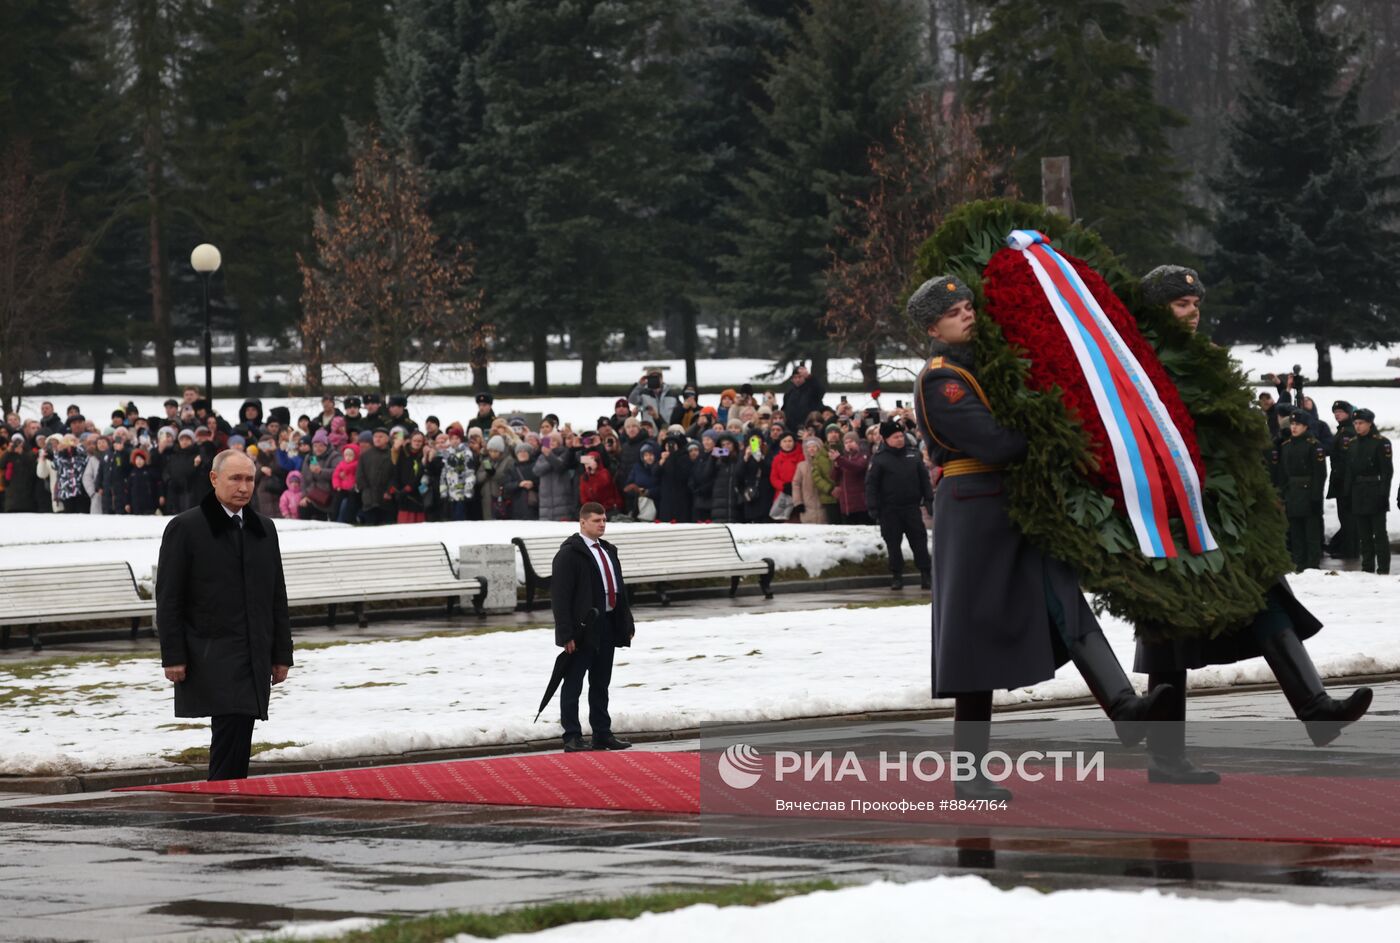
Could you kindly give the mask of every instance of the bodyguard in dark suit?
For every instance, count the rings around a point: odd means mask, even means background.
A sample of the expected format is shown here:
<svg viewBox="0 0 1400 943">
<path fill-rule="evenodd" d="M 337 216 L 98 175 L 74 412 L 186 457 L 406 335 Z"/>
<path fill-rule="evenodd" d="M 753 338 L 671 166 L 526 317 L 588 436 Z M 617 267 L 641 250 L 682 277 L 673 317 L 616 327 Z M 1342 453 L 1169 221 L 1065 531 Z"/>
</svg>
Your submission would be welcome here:
<svg viewBox="0 0 1400 943">
<path fill-rule="evenodd" d="M 212 717 L 209 780 L 247 778 L 254 720 L 267 719 L 271 685 L 284 681 L 293 662 L 287 597 L 277 535 L 270 521 L 249 507 L 256 481 L 256 466 L 246 454 L 230 450 L 215 456 L 210 474 L 213 490 L 199 505 L 174 517 L 166 527 L 161 544 L 156 588 L 158 629 L 165 676 L 174 683 L 176 717 Z"/>
<path fill-rule="evenodd" d="M 554 559 L 550 590 L 557 644 L 573 655 L 561 689 L 561 717 L 565 752 L 574 752 L 591 748 L 583 738 L 579 714 L 579 701 L 585 676 L 589 683 L 589 720 L 593 735 L 592 750 L 623 750 L 632 744 L 614 737 L 608 712 L 610 683 L 615 647 L 630 645 L 635 629 L 615 546 L 601 539 L 608 523 L 603 505 L 590 501 L 580 508 L 580 532 L 564 541 Z M 599 614 L 586 634 L 580 630 L 591 608 Z"/>
</svg>

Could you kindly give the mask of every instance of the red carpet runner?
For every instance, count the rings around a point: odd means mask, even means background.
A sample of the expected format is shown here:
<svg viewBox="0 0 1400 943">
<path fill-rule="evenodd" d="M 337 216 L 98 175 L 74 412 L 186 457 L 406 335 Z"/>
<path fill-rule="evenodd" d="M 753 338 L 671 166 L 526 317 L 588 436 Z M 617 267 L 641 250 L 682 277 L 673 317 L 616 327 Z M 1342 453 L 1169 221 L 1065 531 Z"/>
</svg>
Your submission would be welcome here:
<svg viewBox="0 0 1400 943">
<path fill-rule="evenodd" d="M 806 818 L 940 825 L 1043 829 L 1064 833 L 1123 833 L 1193 837 L 1322 842 L 1400 846 L 1400 781 L 1338 777 L 1232 774 L 1215 787 L 1149 786 L 1142 771 L 1109 770 L 1104 782 L 1010 782 L 1016 798 L 1005 811 L 775 813 L 775 801 L 832 798 L 832 784 L 783 783 L 779 794 L 771 781 L 747 790 L 731 789 L 705 776 L 703 812 L 766 818 L 768 822 Z M 699 753 L 634 751 L 625 753 L 559 753 L 257 777 L 241 781 L 199 782 L 143 787 L 135 790 L 249 796 L 341 798 L 697 814 L 702 810 Z M 950 798 L 948 783 L 906 784 L 869 782 L 839 788 L 839 796 L 870 801 Z"/>
</svg>

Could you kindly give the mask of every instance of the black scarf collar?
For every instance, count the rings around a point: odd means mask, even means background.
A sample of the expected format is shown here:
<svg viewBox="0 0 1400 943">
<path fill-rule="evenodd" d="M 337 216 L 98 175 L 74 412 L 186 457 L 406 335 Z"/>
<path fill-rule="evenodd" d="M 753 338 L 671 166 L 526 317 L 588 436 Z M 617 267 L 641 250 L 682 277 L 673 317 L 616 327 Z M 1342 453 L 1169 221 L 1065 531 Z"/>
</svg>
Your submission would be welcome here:
<svg viewBox="0 0 1400 943">
<path fill-rule="evenodd" d="M 200 502 L 200 510 L 215 535 L 238 526 L 226 512 L 214 492 L 210 491 Z M 266 536 L 264 526 L 259 516 L 250 505 L 243 508 L 244 531 L 258 538 Z"/>
</svg>

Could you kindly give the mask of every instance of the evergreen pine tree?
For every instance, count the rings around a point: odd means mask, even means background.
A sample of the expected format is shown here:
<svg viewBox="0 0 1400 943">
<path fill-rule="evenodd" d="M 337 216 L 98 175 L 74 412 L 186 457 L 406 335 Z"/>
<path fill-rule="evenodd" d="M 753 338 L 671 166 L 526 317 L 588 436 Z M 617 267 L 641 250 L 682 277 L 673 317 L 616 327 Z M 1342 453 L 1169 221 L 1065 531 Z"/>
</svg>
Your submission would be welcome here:
<svg viewBox="0 0 1400 943">
<path fill-rule="evenodd" d="M 856 231 L 850 202 L 866 193 L 873 183 L 868 161 L 872 145 L 890 145 L 893 130 L 918 87 L 923 12 L 910 0 L 814 0 L 799 17 L 792 42 L 763 86 L 772 106 L 760 114 L 765 140 L 753 166 L 736 181 L 741 197 L 734 214 L 733 253 L 723 259 L 728 299 L 742 315 L 759 318 L 772 336 L 775 359 L 784 364 L 807 358 L 815 375 L 824 376 L 828 341 L 819 323 L 826 309 L 825 269 L 833 251 L 841 255 L 851 251 L 842 234 Z"/>
<path fill-rule="evenodd" d="M 1330 346 L 1363 347 L 1400 340 L 1400 277 L 1396 270 L 1400 239 L 1392 227 L 1397 218 L 1397 180 L 1381 151 L 1382 125 L 1361 123 L 1358 104 L 1365 71 L 1355 69 L 1360 40 L 1357 35 L 1322 28 L 1326 5 L 1316 0 L 1270 0 L 1255 36 L 1245 46 L 1247 81 L 1229 132 L 1229 160 L 1213 186 L 1221 204 L 1214 229 L 1218 247 L 1211 268 L 1225 278 L 1231 304 L 1222 327 L 1228 337 L 1271 344 L 1290 338 L 1311 340 L 1318 352 L 1317 382 L 1331 383 Z"/>
<path fill-rule="evenodd" d="M 974 0 L 986 15 L 985 26 L 960 46 L 976 76 L 970 84 L 968 111 L 987 116 L 981 133 L 987 149 L 1006 158 L 1018 189 L 1033 198 L 1041 193 L 1040 164 L 1042 157 L 1070 156 L 1075 214 L 1141 269 L 1171 257 L 1174 239 L 1189 215 L 1182 191 L 1183 176 L 1173 164 L 1167 133 L 1183 119 L 1155 102 L 1151 57 L 1179 0 L 1143 7 L 1120 0 Z"/>
</svg>

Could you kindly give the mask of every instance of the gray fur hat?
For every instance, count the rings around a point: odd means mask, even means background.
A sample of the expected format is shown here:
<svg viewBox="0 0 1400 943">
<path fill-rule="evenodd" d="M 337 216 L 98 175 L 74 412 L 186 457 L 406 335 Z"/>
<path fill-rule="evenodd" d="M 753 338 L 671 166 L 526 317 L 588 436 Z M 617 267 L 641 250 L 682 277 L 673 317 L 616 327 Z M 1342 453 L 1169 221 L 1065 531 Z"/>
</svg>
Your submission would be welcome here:
<svg viewBox="0 0 1400 943">
<path fill-rule="evenodd" d="M 910 297 L 907 304 L 907 313 L 917 326 L 925 328 L 939 320 L 952 306 L 963 300 L 973 301 L 973 293 L 963 281 L 952 275 L 936 276 L 923 283 Z"/>
<path fill-rule="evenodd" d="M 1156 305 L 1166 304 L 1179 298 L 1192 295 L 1204 299 L 1205 288 L 1198 273 L 1191 268 L 1175 265 L 1163 265 L 1155 268 L 1144 275 L 1141 281 L 1143 298 L 1146 303 Z"/>
</svg>

